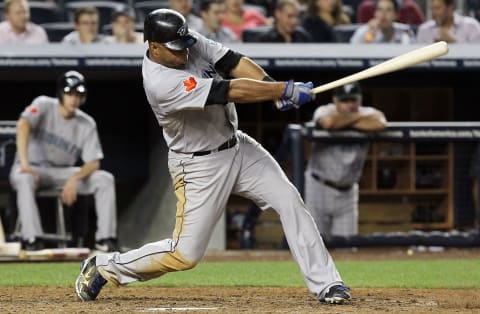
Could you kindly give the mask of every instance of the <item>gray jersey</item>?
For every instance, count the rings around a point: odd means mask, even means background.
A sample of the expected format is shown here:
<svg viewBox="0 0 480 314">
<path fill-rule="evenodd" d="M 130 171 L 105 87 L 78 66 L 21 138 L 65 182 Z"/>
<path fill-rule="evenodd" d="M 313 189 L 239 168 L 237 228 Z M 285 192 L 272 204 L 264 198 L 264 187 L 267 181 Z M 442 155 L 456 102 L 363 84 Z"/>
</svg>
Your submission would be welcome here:
<svg viewBox="0 0 480 314">
<path fill-rule="evenodd" d="M 75 116 L 70 119 L 65 119 L 61 114 L 59 110 L 60 105 L 58 99 L 45 96 L 39 96 L 22 112 L 21 117 L 26 119 L 30 122 L 31 128 L 28 149 L 28 158 L 30 163 L 34 165 L 51 166 L 73 166 L 80 157 L 85 162 L 103 159 L 103 154 L 98 135 L 95 121 L 87 114 L 77 109 Z"/>
<path fill-rule="evenodd" d="M 197 43 L 190 48 L 189 60 L 185 69 L 179 70 L 170 68 L 151 61 L 145 53 L 142 70 L 144 88 L 148 100 L 159 123 L 163 128 L 164 137 L 168 146 L 172 151 L 188 153 L 214 149 L 230 138 L 236 132 L 238 125 L 237 114 L 233 102 L 226 105 L 205 105 L 213 79 L 223 79 L 216 71 L 214 65 L 219 60 L 228 52 L 228 48 L 195 32 L 190 31 L 197 39 Z"/>
<path fill-rule="evenodd" d="M 316 174 L 325 180 L 329 180 L 340 185 L 350 185 L 357 182 L 360 178 L 368 150 L 368 144 L 358 143 L 329 143 L 329 144 L 313 142 L 312 153 L 307 169 L 309 171 Z M 317 121 L 323 116 L 329 115 L 336 111 L 336 106 L 333 104 L 327 104 L 316 109 L 314 114 L 313 121 Z M 376 110 L 371 107 L 359 106 L 360 113 L 372 113 Z"/>
</svg>

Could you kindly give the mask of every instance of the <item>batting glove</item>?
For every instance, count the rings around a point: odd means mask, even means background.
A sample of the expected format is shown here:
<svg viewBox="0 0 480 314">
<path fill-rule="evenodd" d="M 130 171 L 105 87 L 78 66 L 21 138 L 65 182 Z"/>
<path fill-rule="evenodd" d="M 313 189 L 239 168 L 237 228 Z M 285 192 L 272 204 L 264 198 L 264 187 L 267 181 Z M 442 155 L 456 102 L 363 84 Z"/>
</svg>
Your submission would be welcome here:
<svg viewBox="0 0 480 314">
<path fill-rule="evenodd" d="M 274 101 L 274 102 L 277 109 L 281 111 L 286 111 L 291 109 L 295 107 L 292 101 L 288 99 L 284 99 L 282 98 L 280 99 Z M 297 106 L 296 108 L 298 108 Z"/>
<path fill-rule="evenodd" d="M 313 83 L 311 82 L 304 83 L 302 82 L 294 82 L 293 80 L 289 80 L 286 84 L 285 89 L 282 95 L 281 99 L 288 100 L 292 103 L 293 107 L 298 108 L 306 103 L 310 102 L 310 101 L 314 100 L 315 96 L 313 92 L 312 93 Z"/>
</svg>

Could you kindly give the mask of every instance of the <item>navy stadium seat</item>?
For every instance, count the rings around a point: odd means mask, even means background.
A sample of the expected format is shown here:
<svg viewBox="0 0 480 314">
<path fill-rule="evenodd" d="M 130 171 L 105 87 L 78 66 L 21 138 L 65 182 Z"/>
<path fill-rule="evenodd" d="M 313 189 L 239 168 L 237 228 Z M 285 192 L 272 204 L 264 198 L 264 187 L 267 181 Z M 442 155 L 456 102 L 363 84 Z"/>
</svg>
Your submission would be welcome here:
<svg viewBox="0 0 480 314">
<path fill-rule="evenodd" d="M 336 38 L 336 42 L 343 43 L 349 43 L 352 36 L 357 29 L 364 24 L 360 24 L 354 23 L 356 24 L 346 24 L 338 25 L 333 27 L 333 31 Z"/>
<path fill-rule="evenodd" d="M 107 24 L 102 27 L 102 34 L 107 35 L 112 35 L 112 26 L 111 24 Z M 136 24 L 135 25 L 135 31 L 139 32 L 143 32 L 144 27 L 143 23 L 138 23 Z"/>
<path fill-rule="evenodd" d="M 50 23 L 42 24 L 40 25 L 44 28 L 47 33 L 50 42 L 61 42 L 64 36 L 71 32 L 75 30 L 75 26 L 74 23 L 70 22 L 58 22 L 54 23 Z"/>
<path fill-rule="evenodd" d="M 61 18 L 60 12 L 56 4 L 48 2 L 33 1 L 29 2 L 30 10 L 30 19 L 32 23 L 39 24 L 47 23 L 60 22 Z"/>
<path fill-rule="evenodd" d="M 169 0 L 152 0 L 148 1 L 142 1 L 134 3 L 134 7 L 138 22 L 143 22 L 146 16 L 152 11 L 162 8 L 168 8 L 170 7 L 169 2 Z"/>
<path fill-rule="evenodd" d="M 259 26 L 251 28 L 247 28 L 242 31 L 242 42 L 258 42 L 258 37 L 262 34 L 266 32 L 271 29 L 271 26 Z"/>
</svg>

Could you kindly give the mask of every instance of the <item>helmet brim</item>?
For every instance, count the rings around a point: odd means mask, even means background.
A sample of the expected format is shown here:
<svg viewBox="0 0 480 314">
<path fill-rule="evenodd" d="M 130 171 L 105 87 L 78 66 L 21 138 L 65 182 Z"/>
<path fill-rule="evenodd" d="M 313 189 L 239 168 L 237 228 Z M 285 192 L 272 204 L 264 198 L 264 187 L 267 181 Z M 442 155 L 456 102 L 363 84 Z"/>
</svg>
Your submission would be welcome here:
<svg viewBox="0 0 480 314">
<path fill-rule="evenodd" d="M 163 44 L 166 48 L 177 51 L 185 49 L 190 47 L 194 45 L 197 41 L 197 39 L 193 36 L 191 34 L 187 34 L 187 35 L 179 39 L 170 42 L 164 43 Z"/>
</svg>

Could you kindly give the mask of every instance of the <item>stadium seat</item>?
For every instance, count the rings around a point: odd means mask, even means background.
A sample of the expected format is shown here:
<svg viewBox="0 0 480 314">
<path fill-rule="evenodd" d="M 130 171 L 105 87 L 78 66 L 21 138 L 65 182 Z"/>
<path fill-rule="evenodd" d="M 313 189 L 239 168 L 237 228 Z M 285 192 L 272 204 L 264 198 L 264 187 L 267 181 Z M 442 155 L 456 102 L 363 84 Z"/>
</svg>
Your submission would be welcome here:
<svg viewBox="0 0 480 314">
<path fill-rule="evenodd" d="M 354 23 L 358 23 L 358 20 L 356 20 L 357 14 L 358 16 L 357 10 L 358 12 L 358 7 L 360 4 L 362 0 L 343 0 L 343 5 L 346 6 L 350 7 L 351 11 L 350 12 L 346 12 L 351 18 L 351 22 Z"/>
<path fill-rule="evenodd" d="M 33 1 L 29 2 L 30 10 L 30 19 L 32 23 L 39 24 L 47 23 L 60 22 L 61 20 L 61 15 L 59 10 L 56 4 L 48 2 Z"/>
<path fill-rule="evenodd" d="M 258 37 L 262 34 L 266 32 L 271 29 L 271 26 L 256 26 L 258 27 L 251 28 L 247 28 L 242 31 L 242 42 L 258 42 Z"/>
<path fill-rule="evenodd" d="M 169 8 L 169 0 L 152 0 L 148 1 L 142 1 L 134 3 L 134 7 L 138 22 L 143 22 L 145 18 L 151 11 L 162 8 Z"/>
<path fill-rule="evenodd" d="M 50 42 L 61 42 L 64 36 L 71 32 L 75 30 L 75 26 L 74 23 L 70 22 L 58 22 L 54 23 L 50 23 L 42 24 L 41 25 L 45 30 L 47 33 Z"/>
<path fill-rule="evenodd" d="M 107 35 L 112 35 L 112 26 L 111 24 L 107 24 L 102 27 L 102 34 Z M 143 23 L 138 23 L 136 24 L 135 25 L 135 31 L 139 32 L 143 32 L 144 27 Z"/>
<path fill-rule="evenodd" d="M 77 1 L 73 2 L 65 3 L 65 9 L 67 16 L 68 21 L 74 22 L 74 14 L 77 9 L 83 7 L 91 6 L 95 7 L 99 11 L 100 19 L 100 23 L 99 27 L 101 28 L 105 25 L 110 23 L 112 13 L 116 11 L 120 11 L 124 10 L 129 7 L 123 3 L 107 1 Z"/>
<path fill-rule="evenodd" d="M 480 0 L 468 0 L 468 15 L 475 18 L 480 21 Z"/>
<path fill-rule="evenodd" d="M 82 2 L 95 1 L 99 1 L 97 0 L 61 0 L 65 6 L 67 3 L 78 2 Z M 127 5 L 131 3 L 131 0 L 111 0 L 108 2 L 113 2 L 126 4 Z"/>
<path fill-rule="evenodd" d="M 359 27 L 363 25 L 364 24 L 357 23 L 355 24 L 346 24 L 338 25 L 333 27 L 333 31 L 336 38 L 336 42 L 341 43 L 349 43 L 351 38 L 354 33 Z"/>
</svg>

